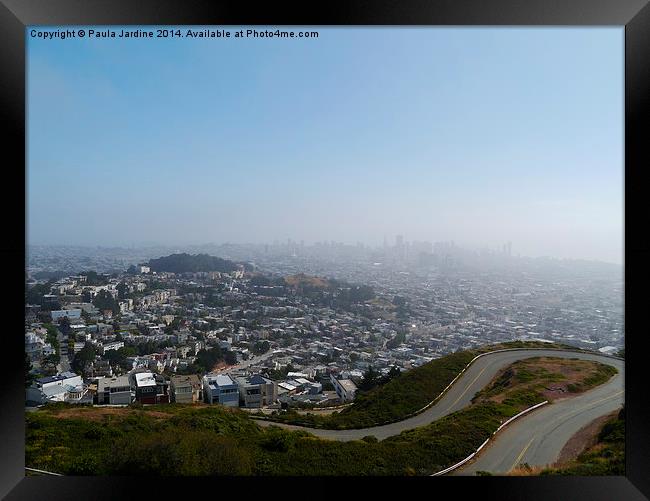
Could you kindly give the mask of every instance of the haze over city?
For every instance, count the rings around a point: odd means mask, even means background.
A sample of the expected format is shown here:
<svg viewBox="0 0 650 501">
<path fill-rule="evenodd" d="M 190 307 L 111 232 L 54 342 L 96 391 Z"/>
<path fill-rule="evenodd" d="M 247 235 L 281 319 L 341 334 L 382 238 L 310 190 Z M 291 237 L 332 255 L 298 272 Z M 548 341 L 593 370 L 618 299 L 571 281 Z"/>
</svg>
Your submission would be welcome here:
<svg viewBox="0 0 650 501">
<path fill-rule="evenodd" d="M 513 254 L 595 260 L 622 264 L 623 234 L 623 32 L 622 28 L 463 29 L 318 28 L 319 38 L 282 40 L 192 40 L 186 39 L 54 40 L 28 39 L 28 123 L 27 214 L 28 244 L 107 246 L 172 245 L 233 242 L 242 243 L 340 241 L 378 246 L 400 234 L 408 241 L 448 241 L 497 249 L 510 240 Z"/>
</svg>

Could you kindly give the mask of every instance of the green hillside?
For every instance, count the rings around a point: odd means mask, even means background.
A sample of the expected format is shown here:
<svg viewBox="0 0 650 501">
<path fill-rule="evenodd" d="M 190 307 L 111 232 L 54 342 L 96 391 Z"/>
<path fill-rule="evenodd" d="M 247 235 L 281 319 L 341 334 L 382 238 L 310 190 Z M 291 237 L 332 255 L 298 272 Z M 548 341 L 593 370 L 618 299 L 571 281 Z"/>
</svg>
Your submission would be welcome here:
<svg viewBox="0 0 650 501">
<path fill-rule="evenodd" d="M 148 263 L 152 271 L 159 272 L 185 273 L 192 272 L 229 272 L 237 270 L 237 263 L 217 257 L 204 254 L 191 255 L 186 253 L 181 253 L 162 257 L 155 259 L 151 259 Z"/>
</svg>

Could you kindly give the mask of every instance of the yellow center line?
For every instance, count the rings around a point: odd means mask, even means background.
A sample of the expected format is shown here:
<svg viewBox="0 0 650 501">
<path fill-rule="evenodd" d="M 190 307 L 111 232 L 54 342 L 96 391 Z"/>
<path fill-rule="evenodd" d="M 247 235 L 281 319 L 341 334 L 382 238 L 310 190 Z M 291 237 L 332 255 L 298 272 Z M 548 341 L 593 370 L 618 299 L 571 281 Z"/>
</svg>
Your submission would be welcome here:
<svg viewBox="0 0 650 501">
<path fill-rule="evenodd" d="M 485 368 L 481 370 L 477 376 L 474 379 L 466 388 L 456 400 L 449 406 L 445 412 L 448 412 L 464 395 L 470 388 L 474 383 L 489 366 L 486 366 Z"/>
<path fill-rule="evenodd" d="M 554 420 L 553 423 L 570 416 L 574 415 L 592 407 L 596 406 L 598 404 L 616 397 L 624 392 L 624 390 L 621 390 L 607 397 L 602 398 L 587 405 L 577 410 L 572 411 Z"/>
<path fill-rule="evenodd" d="M 516 459 L 512 465 L 509 470 L 511 470 L 516 466 L 530 446 L 537 436 L 535 435 L 528 443 L 521 452 Z"/>
<path fill-rule="evenodd" d="M 624 390 L 621 390 L 607 397 L 602 398 L 576 410 L 574 410 L 555 419 L 551 423 L 553 424 L 565 418 L 570 417 L 590 408 L 594 407 L 598 404 L 616 397 L 624 392 Z M 538 437 L 536 433 L 527 445 L 526 445 L 510 468 L 511 470 L 516 466 L 530 446 L 534 439 Z"/>
</svg>

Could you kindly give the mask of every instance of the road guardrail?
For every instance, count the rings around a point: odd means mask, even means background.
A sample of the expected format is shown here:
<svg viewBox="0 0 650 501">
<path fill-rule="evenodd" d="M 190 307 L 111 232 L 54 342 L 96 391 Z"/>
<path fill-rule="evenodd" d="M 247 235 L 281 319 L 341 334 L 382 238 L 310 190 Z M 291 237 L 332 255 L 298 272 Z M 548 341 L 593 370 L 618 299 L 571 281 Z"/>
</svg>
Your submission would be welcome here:
<svg viewBox="0 0 650 501">
<path fill-rule="evenodd" d="M 429 476 L 438 476 L 443 475 L 458 468 L 464 464 L 472 459 L 489 441 L 492 438 L 503 428 L 513 421 L 521 416 L 542 406 L 548 403 L 548 401 L 544 401 L 524 410 L 512 417 L 507 420 L 498 427 L 489 438 L 485 440 L 481 446 L 474 452 L 464 459 L 458 463 L 445 469 L 435 473 Z"/>
</svg>

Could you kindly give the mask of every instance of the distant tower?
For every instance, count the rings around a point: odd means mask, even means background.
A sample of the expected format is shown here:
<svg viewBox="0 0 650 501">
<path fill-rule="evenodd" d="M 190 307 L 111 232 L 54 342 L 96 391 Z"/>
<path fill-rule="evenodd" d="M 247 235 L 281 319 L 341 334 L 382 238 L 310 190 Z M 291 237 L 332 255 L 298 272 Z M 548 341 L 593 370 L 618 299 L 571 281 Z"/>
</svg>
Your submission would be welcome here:
<svg viewBox="0 0 650 501">
<path fill-rule="evenodd" d="M 403 245 L 403 235 L 397 235 L 396 238 L 396 242 L 395 246 L 400 249 Z"/>
<path fill-rule="evenodd" d="M 508 240 L 507 247 L 507 252 L 508 256 L 510 256 L 512 255 L 511 251 L 512 243 L 509 241 Z"/>
</svg>

